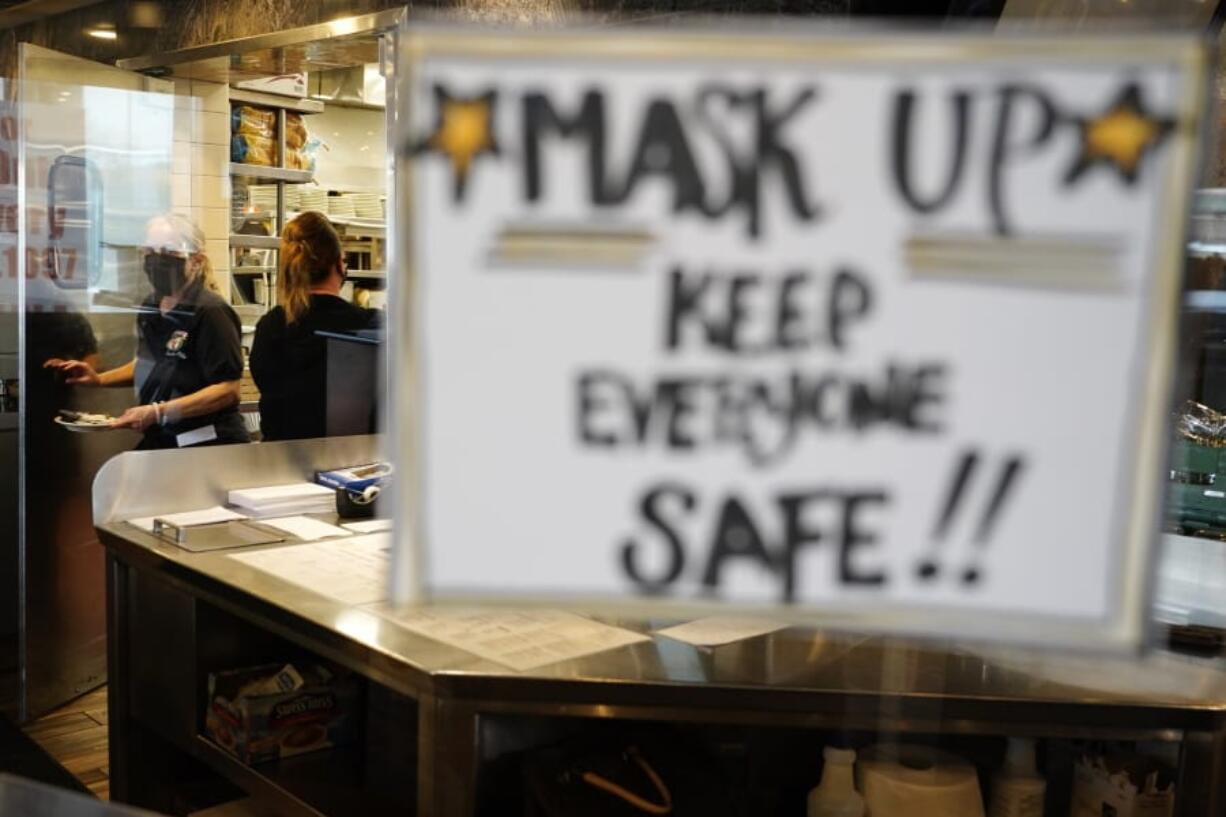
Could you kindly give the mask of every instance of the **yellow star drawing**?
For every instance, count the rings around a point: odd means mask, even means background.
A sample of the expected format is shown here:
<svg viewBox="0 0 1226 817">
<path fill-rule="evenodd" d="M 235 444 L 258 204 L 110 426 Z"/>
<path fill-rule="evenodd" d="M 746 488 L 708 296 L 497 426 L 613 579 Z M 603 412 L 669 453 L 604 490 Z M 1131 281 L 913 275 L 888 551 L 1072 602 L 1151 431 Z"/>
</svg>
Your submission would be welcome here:
<svg viewBox="0 0 1226 817">
<path fill-rule="evenodd" d="M 445 155 L 451 162 L 456 200 L 462 200 L 466 189 L 469 171 L 475 158 L 483 153 L 498 154 L 498 148 L 493 132 L 493 114 L 496 92 L 492 91 L 476 98 L 453 98 L 444 88 L 436 87 L 435 92 L 438 115 L 435 131 L 419 146 L 419 150 L 427 150 Z"/>
<path fill-rule="evenodd" d="M 1102 163 L 1115 168 L 1125 182 L 1130 184 L 1136 181 L 1144 158 L 1163 141 L 1173 128 L 1172 120 L 1154 116 L 1146 110 L 1142 102 L 1139 86 L 1134 83 L 1127 86 L 1116 101 L 1101 115 L 1080 122 L 1082 141 L 1080 153 L 1065 177 L 1066 185 L 1075 181 L 1094 165 Z"/>
<path fill-rule="evenodd" d="M 1085 151 L 1089 156 L 1105 158 L 1128 172 L 1134 172 L 1139 165 L 1144 149 L 1158 137 L 1161 129 L 1158 123 L 1142 116 L 1132 109 L 1117 109 L 1088 124 L 1085 140 Z"/>
<path fill-rule="evenodd" d="M 474 157 L 494 145 L 490 129 L 490 109 L 487 101 L 461 101 L 449 100 L 444 105 L 441 112 L 442 123 L 430 141 L 433 148 L 449 156 L 457 173 L 466 174 Z"/>
</svg>

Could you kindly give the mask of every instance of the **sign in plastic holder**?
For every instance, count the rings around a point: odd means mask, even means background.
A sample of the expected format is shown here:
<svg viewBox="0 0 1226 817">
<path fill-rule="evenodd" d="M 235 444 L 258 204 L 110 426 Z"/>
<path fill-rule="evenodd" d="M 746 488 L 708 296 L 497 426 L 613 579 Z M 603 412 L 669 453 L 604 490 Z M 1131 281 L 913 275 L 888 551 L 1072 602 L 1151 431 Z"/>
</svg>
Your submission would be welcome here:
<svg viewBox="0 0 1226 817">
<path fill-rule="evenodd" d="M 843 628 L 1124 649 L 1142 643 L 1165 469 L 1184 229 L 1206 95 L 1206 55 L 1196 39 L 1148 36 L 1084 39 L 991 35 L 830 36 L 798 27 L 788 34 L 634 29 L 531 33 L 408 26 L 398 44 L 399 295 L 395 299 L 394 419 L 401 506 L 394 588 L 397 598 L 547 604 L 659 614 L 747 610 Z"/>
</svg>

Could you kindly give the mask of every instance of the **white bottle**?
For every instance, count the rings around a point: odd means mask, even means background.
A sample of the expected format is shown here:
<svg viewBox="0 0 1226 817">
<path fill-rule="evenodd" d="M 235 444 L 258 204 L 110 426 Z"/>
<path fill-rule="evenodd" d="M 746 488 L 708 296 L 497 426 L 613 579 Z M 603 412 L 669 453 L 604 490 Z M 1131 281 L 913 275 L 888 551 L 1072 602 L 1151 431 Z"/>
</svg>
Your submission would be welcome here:
<svg viewBox="0 0 1226 817">
<path fill-rule="evenodd" d="M 823 753 L 824 765 L 820 784 L 809 792 L 807 803 L 807 817 L 863 817 L 865 810 L 864 800 L 854 787 L 854 777 L 853 772 L 856 755 L 855 751 L 826 747 Z"/>
<path fill-rule="evenodd" d="M 1033 739 L 1019 738 L 1009 738 L 1005 763 L 1003 767 L 993 778 L 990 798 L 989 817 L 1043 817 L 1043 811 L 1046 782 L 1037 772 L 1035 757 L 1035 743 Z"/>
</svg>

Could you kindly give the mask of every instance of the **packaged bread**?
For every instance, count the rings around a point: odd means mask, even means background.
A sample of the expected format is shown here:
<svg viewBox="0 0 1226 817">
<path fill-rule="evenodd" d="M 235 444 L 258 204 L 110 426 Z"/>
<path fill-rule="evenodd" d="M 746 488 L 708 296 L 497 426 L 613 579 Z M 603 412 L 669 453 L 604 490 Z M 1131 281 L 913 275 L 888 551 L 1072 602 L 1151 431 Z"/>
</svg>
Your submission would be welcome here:
<svg viewBox="0 0 1226 817">
<path fill-rule="evenodd" d="M 297 170 L 314 171 L 316 166 L 314 155 L 300 150 L 288 150 L 286 160 L 286 167 Z"/>
<path fill-rule="evenodd" d="M 241 134 L 275 140 L 276 134 L 276 113 L 271 110 L 245 105 L 240 105 L 232 107 L 231 118 L 231 133 L 236 134 Z"/>
<path fill-rule="evenodd" d="M 277 146 L 273 139 L 237 133 L 232 136 L 231 143 L 231 160 L 234 162 L 265 166 L 275 166 L 277 162 Z"/>
<path fill-rule="evenodd" d="M 307 142 L 309 134 L 302 114 L 290 112 L 286 116 L 286 144 L 288 149 L 295 150 L 301 149 Z"/>
</svg>

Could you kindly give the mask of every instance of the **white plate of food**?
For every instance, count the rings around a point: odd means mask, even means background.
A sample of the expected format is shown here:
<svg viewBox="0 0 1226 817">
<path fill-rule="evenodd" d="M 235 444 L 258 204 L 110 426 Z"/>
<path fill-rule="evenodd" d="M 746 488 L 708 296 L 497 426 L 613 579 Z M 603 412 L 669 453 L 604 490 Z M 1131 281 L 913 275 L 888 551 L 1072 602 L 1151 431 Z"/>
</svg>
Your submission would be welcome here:
<svg viewBox="0 0 1226 817">
<path fill-rule="evenodd" d="M 56 423 L 71 431 L 78 432 L 91 432 L 112 430 L 112 423 L 116 418 L 109 415 L 63 410 L 55 419 Z"/>
</svg>

